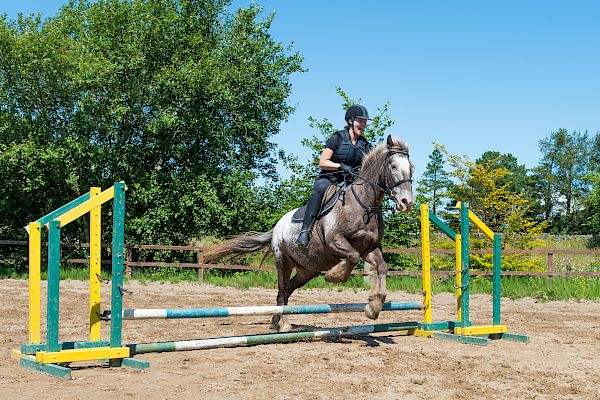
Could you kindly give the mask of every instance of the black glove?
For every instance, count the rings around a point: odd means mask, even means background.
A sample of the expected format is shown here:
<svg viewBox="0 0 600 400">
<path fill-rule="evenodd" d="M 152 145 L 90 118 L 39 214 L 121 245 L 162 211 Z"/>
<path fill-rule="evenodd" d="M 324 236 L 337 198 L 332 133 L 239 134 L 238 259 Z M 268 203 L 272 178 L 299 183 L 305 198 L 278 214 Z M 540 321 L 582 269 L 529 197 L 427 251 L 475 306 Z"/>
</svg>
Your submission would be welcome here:
<svg viewBox="0 0 600 400">
<path fill-rule="evenodd" d="M 344 174 L 351 175 L 354 171 L 354 169 L 353 168 L 349 166 L 344 164 L 340 164 L 340 167 L 337 169 L 340 171 L 344 173 Z"/>
</svg>

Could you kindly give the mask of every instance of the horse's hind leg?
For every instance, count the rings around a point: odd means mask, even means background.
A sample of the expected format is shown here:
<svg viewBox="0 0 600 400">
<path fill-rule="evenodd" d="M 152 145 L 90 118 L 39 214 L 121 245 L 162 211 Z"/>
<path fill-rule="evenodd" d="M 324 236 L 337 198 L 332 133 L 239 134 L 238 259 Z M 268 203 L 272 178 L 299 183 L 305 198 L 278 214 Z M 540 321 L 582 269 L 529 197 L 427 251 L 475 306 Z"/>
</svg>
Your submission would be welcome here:
<svg viewBox="0 0 600 400">
<path fill-rule="evenodd" d="M 290 272 L 295 265 L 296 273 L 290 281 L 289 278 L 290 274 L 287 277 L 289 281 L 284 299 L 283 304 L 280 304 L 280 298 L 278 294 L 278 305 L 287 305 L 289 298 L 295 290 L 305 285 L 309 281 L 320 273 L 319 271 L 311 271 L 300 268 L 296 265 L 287 263 L 287 267 Z M 287 315 L 274 315 L 272 319 L 272 327 L 279 332 L 287 332 L 291 330 L 292 326 Z"/>
<path fill-rule="evenodd" d="M 288 257 L 282 254 L 280 250 L 276 249 L 274 252 L 278 275 L 278 285 L 277 306 L 286 305 L 290 294 L 290 279 L 293 266 Z M 273 329 L 279 332 L 285 332 L 291 330 L 291 326 L 283 315 L 274 315 L 271 321 L 272 329 Z"/>
<path fill-rule="evenodd" d="M 287 301 L 293 292 L 297 289 L 303 286 L 310 280 L 321 273 L 318 271 L 310 271 L 296 267 L 296 272 L 294 276 L 289 283 L 287 297 L 285 301 L 285 305 L 287 305 Z M 292 328 L 288 315 L 275 315 L 272 321 L 276 320 L 276 317 L 278 317 L 279 332 L 286 332 L 291 330 Z M 273 329 L 276 329 L 275 325 Z"/>
</svg>

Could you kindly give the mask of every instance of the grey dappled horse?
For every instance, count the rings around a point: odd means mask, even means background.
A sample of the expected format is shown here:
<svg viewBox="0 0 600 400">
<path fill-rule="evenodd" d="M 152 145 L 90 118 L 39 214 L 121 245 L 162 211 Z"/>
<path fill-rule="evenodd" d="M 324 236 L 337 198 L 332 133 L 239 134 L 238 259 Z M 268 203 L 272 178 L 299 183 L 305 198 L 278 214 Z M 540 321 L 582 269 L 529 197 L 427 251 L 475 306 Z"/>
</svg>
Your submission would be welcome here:
<svg viewBox="0 0 600 400">
<path fill-rule="evenodd" d="M 203 257 L 209 261 L 229 255 L 237 256 L 264 248 L 270 243 L 275 258 L 278 274 L 278 286 L 277 305 L 287 305 L 289 298 L 293 292 L 324 271 L 327 282 L 346 282 L 360 258 L 371 265 L 371 287 L 365 312 L 368 318 L 377 319 L 385 301 L 387 266 L 383 258 L 381 243 L 384 227 L 381 205 L 387 193 L 392 197 L 398 211 L 407 212 L 413 204 L 412 177 L 413 167 L 409 159 L 409 149 L 405 142 L 389 135 L 386 142 L 377 146 L 365 156 L 360 174 L 347 188 L 344 201 L 338 201 L 328 213 L 320 217 L 312 228 L 311 242 L 308 249 L 297 245 L 295 240 L 302 224 L 291 220 L 296 210 L 290 211 L 282 217 L 271 231 L 262 233 L 252 232 L 240 235 L 207 249 Z M 281 332 L 289 331 L 291 326 L 286 315 L 275 315 L 272 320 L 273 328 Z M 294 267 L 297 273 L 290 280 Z M 329 197 L 329 190 L 325 197 Z"/>
</svg>

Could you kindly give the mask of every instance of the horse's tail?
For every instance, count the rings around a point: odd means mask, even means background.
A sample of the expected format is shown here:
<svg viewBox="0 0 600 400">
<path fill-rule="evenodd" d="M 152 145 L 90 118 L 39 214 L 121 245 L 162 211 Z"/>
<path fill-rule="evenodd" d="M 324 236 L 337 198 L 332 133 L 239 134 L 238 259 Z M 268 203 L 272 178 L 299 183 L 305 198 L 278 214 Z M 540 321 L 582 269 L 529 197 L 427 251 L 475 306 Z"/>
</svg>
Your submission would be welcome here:
<svg viewBox="0 0 600 400">
<path fill-rule="evenodd" d="M 273 234 L 273 228 L 269 232 L 250 232 L 235 236 L 217 245 L 207 247 L 203 253 L 203 258 L 205 262 L 208 262 L 232 255 L 235 256 L 239 256 L 260 250 L 266 247 L 270 244 Z"/>
</svg>

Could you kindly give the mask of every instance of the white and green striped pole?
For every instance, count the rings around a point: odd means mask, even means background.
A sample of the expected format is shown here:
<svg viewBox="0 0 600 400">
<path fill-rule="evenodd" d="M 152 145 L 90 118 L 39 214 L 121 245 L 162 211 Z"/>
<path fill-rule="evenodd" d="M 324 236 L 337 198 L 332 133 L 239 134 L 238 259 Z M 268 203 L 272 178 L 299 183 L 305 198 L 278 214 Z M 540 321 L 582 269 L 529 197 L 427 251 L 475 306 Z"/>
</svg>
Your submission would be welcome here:
<svg viewBox="0 0 600 400">
<path fill-rule="evenodd" d="M 322 329 L 313 331 L 292 332 L 229 337 L 178 341 L 135 344 L 127 345 L 130 349 L 131 355 L 157 352 L 168 352 L 194 350 L 229 347 L 251 346 L 262 344 L 286 342 L 294 342 L 306 340 L 319 340 L 327 338 L 346 337 L 369 334 L 379 332 L 404 331 L 415 330 L 418 326 L 418 322 L 404 322 L 400 323 L 379 324 L 362 326 L 353 326 L 341 328 Z"/>
</svg>

